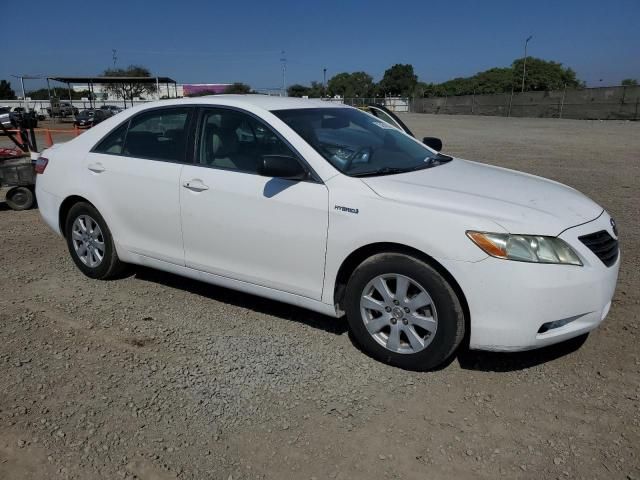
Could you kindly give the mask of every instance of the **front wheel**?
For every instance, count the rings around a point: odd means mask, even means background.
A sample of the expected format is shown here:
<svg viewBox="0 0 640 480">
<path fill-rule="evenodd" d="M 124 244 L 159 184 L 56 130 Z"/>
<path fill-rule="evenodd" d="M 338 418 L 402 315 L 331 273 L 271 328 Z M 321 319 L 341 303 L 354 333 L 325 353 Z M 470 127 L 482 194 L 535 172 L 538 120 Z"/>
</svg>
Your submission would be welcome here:
<svg viewBox="0 0 640 480">
<path fill-rule="evenodd" d="M 81 202 L 72 206 L 67 216 L 65 224 L 65 234 L 70 254 L 75 264 L 86 276 L 96 279 L 107 279 L 116 277 L 123 269 L 123 265 L 118 257 L 110 231 L 105 221 L 98 211 L 89 203 Z"/>
<path fill-rule="evenodd" d="M 445 362 L 459 345 L 464 335 L 464 315 L 459 299 L 447 281 L 431 266 L 410 256 L 397 253 L 386 253 L 373 256 L 362 263 L 351 276 L 346 288 L 344 305 L 351 330 L 356 340 L 366 352 L 376 359 L 392 365 L 411 370 L 428 370 L 436 368 Z"/>
</svg>

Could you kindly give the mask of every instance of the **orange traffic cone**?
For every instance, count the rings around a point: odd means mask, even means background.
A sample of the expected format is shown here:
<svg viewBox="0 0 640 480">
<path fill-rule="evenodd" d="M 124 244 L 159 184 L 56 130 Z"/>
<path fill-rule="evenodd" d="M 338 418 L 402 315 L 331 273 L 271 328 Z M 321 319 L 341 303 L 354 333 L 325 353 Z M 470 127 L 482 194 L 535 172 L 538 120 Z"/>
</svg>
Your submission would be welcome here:
<svg viewBox="0 0 640 480">
<path fill-rule="evenodd" d="M 45 139 L 44 139 L 46 147 L 51 147 L 53 144 L 53 142 L 50 130 L 46 128 L 45 133 Z"/>
</svg>

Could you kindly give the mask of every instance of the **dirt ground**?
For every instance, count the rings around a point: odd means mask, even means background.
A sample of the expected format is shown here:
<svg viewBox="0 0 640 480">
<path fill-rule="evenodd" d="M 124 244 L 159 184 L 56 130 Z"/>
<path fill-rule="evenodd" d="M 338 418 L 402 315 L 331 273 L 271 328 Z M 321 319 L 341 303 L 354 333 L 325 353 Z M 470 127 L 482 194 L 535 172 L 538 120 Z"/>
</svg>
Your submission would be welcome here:
<svg viewBox="0 0 640 480">
<path fill-rule="evenodd" d="M 47 230 L 37 211 L 13 212 L 0 202 L 0 479 L 89 478 L 190 479 L 304 479 L 575 478 L 640 479 L 640 355 L 639 350 L 640 268 L 640 123 L 425 115 L 403 116 L 417 136 L 441 136 L 447 153 L 542 175 L 568 184 L 591 196 L 615 216 L 620 227 L 623 265 L 611 312 L 606 322 L 581 345 L 572 343 L 518 355 L 461 351 L 445 369 L 429 373 L 406 372 L 373 361 L 353 346 L 344 322 L 282 304 L 145 269 L 135 269 L 131 277 L 111 282 L 93 281 L 81 275 L 71 262 L 63 240 Z"/>
</svg>

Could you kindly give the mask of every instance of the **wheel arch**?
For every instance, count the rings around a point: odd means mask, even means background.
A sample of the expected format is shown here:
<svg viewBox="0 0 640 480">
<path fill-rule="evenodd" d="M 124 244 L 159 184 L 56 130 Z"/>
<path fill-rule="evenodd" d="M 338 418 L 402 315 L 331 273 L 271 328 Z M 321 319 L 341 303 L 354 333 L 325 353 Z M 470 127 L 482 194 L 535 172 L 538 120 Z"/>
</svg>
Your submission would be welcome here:
<svg viewBox="0 0 640 480">
<path fill-rule="evenodd" d="M 380 242 L 370 244 L 360 247 L 347 256 L 340 266 L 338 270 L 334 287 L 334 302 L 338 310 L 344 311 L 342 304 L 347 283 L 352 274 L 359 265 L 364 261 L 374 255 L 382 253 L 398 253 L 407 255 L 415 258 L 427 264 L 433 268 L 446 279 L 456 294 L 462 306 L 465 319 L 465 337 L 462 342 L 467 342 L 470 332 L 470 311 L 466 297 L 460 285 L 452 274 L 441 264 L 432 257 L 417 249 L 403 244 L 387 242 Z"/>
<path fill-rule="evenodd" d="M 72 207 L 76 204 L 82 202 L 88 203 L 96 208 L 95 205 L 84 197 L 77 195 L 71 195 L 64 199 L 60 206 L 58 219 L 60 231 L 62 236 L 66 238 L 65 225 L 66 219 L 69 212 Z"/>
</svg>

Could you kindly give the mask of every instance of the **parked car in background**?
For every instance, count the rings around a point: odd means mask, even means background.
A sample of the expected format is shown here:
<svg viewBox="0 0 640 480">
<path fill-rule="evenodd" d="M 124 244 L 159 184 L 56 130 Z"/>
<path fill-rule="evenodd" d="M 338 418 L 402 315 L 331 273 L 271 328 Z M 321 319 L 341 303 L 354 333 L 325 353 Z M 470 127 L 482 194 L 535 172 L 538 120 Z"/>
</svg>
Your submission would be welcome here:
<svg viewBox="0 0 640 480">
<path fill-rule="evenodd" d="M 534 349 L 585 335 L 602 323 L 610 309 L 620 264 L 617 224 L 602 207 L 572 188 L 540 177 L 448 156 L 427 145 L 435 145 L 433 137 L 421 142 L 381 118 L 348 106 L 320 101 L 255 95 L 221 95 L 209 97 L 155 102 L 127 110 L 73 140 L 46 150 L 36 162 L 38 203 L 42 217 L 53 230 L 66 238 L 69 253 L 79 269 L 90 278 L 106 279 L 117 276 L 125 263 L 143 265 L 307 308 L 335 317 L 345 314 L 354 337 L 367 353 L 384 362 L 408 369 L 432 369 L 445 363 L 465 338 L 473 349 L 512 351 Z"/>
<path fill-rule="evenodd" d="M 8 106 L 0 107 L 0 114 L 8 114 L 10 123 L 13 127 L 17 127 L 23 125 L 23 121 L 26 115 L 26 110 L 24 107 L 16 106 L 12 107 Z M 31 123 L 27 124 L 31 127 L 36 128 L 38 120 L 43 120 L 45 117 L 39 114 L 33 109 L 29 109 L 28 113 Z"/>
<path fill-rule="evenodd" d="M 79 109 L 68 102 L 61 102 L 60 104 L 59 113 L 52 113 L 51 107 L 47 107 L 47 112 L 50 117 L 60 117 L 64 118 L 66 117 L 78 115 Z"/>
<path fill-rule="evenodd" d="M 98 124 L 111 116 L 111 114 L 103 110 L 99 109 L 87 109 L 82 111 L 75 117 L 74 125 L 80 128 L 90 128 Z"/>
<path fill-rule="evenodd" d="M 123 109 L 117 106 L 113 105 L 104 105 L 100 107 L 101 110 L 109 112 L 112 116 L 123 111 Z"/>
<path fill-rule="evenodd" d="M 6 127 L 4 128 L 10 128 L 14 125 L 13 124 L 11 117 L 11 108 L 7 106 L 0 106 L 0 114 L 1 118 L 0 119 L 1 123 Z"/>
</svg>

